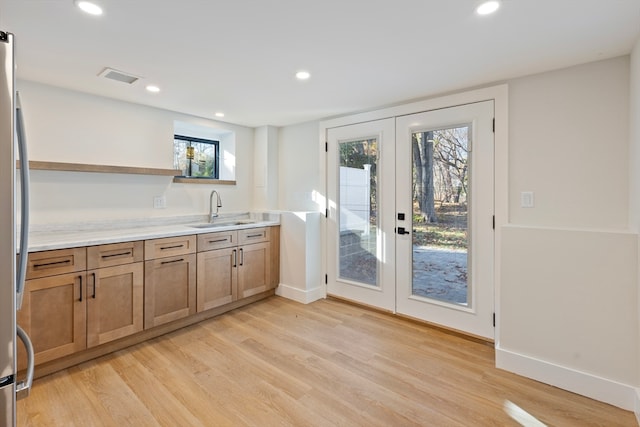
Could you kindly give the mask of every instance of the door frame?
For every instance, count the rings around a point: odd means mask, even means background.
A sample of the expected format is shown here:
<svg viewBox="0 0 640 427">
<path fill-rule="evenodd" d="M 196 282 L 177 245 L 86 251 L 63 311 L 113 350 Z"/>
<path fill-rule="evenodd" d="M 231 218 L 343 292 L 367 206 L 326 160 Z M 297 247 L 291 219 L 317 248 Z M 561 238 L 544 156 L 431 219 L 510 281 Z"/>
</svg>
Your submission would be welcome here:
<svg viewBox="0 0 640 427">
<path fill-rule="evenodd" d="M 495 337 L 494 343 L 499 346 L 500 336 L 501 242 L 502 238 L 501 227 L 509 222 L 508 192 L 508 84 L 498 85 L 405 104 L 367 112 L 360 113 L 322 121 L 319 124 L 319 145 L 320 193 L 325 199 L 325 204 L 319 207 L 321 214 L 326 215 L 327 203 L 327 158 L 326 151 L 327 133 L 329 128 L 406 115 L 490 100 L 494 101 L 495 114 L 494 153 L 494 199 L 495 209 L 494 280 L 494 304 L 496 320 Z M 322 258 L 321 262 L 322 272 L 327 272 L 327 222 L 325 216 L 321 226 L 321 250 Z"/>
</svg>

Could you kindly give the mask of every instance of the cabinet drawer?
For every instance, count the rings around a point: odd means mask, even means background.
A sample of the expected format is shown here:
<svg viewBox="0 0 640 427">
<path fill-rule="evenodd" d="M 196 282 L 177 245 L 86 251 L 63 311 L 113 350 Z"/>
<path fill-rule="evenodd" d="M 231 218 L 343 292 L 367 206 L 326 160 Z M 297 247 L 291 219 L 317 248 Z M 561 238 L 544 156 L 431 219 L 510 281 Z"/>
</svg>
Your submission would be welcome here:
<svg viewBox="0 0 640 427">
<path fill-rule="evenodd" d="M 230 231 L 226 231 L 197 235 L 197 251 L 201 252 L 229 247 L 237 245 L 238 235 L 237 231 L 234 230 Z"/>
<path fill-rule="evenodd" d="M 188 254 L 196 252 L 196 235 L 188 235 L 190 236 L 185 236 L 146 240 L 144 248 L 144 256 L 146 261 L 147 260 Z"/>
<path fill-rule="evenodd" d="M 270 227 L 262 227 L 260 228 L 256 228 L 240 230 L 238 232 L 238 245 L 256 243 L 269 241 L 270 233 Z"/>
<path fill-rule="evenodd" d="M 26 279 L 32 279 L 86 270 L 86 248 L 81 248 L 66 249 L 29 253 L 28 258 L 27 272 Z"/>
<path fill-rule="evenodd" d="M 144 251 L 144 244 L 142 241 L 130 242 L 87 247 L 87 269 L 93 269 L 133 263 L 142 261 L 144 258 L 143 249 Z"/>
</svg>

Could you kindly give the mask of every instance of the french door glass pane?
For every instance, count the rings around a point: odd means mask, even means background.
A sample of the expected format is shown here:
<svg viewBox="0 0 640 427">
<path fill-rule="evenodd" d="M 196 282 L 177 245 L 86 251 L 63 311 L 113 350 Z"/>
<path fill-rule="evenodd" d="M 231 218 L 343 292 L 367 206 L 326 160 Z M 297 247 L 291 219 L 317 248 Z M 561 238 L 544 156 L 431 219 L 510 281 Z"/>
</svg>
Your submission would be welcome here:
<svg viewBox="0 0 640 427">
<path fill-rule="evenodd" d="M 470 126 L 460 126 L 450 128 L 417 132 L 412 134 L 413 167 L 413 253 L 412 295 L 429 298 L 460 305 L 469 305 L 470 294 L 468 275 L 468 244 L 469 168 Z"/>
<path fill-rule="evenodd" d="M 339 143 L 340 170 L 339 175 L 339 278 L 372 286 L 378 286 L 378 255 L 379 251 L 378 230 L 378 219 L 376 198 L 377 192 L 377 183 L 378 143 L 376 139 L 365 139 Z"/>
</svg>

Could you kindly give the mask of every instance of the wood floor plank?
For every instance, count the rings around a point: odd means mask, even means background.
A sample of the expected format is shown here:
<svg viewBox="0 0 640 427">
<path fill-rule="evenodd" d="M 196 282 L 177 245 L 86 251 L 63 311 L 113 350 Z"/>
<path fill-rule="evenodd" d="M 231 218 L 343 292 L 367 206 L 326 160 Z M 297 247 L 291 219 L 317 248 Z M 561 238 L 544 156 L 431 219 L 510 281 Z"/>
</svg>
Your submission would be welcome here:
<svg viewBox="0 0 640 427">
<path fill-rule="evenodd" d="M 411 321 L 330 299 L 304 305 L 278 297 L 273 297 L 37 380 L 30 397 L 18 402 L 18 426 L 25 426 L 293 426 L 517 426 L 522 425 L 627 427 L 637 425 L 633 413 L 494 368 L 495 353 L 492 346 Z"/>
</svg>

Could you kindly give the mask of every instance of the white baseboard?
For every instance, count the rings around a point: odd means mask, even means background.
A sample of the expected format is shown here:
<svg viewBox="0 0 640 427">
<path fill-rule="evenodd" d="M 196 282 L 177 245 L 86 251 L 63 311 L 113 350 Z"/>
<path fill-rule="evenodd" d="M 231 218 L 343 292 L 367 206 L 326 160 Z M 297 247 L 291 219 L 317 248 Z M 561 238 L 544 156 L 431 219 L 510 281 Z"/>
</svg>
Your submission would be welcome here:
<svg viewBox="0 0 640 427">
<path fill-rule="evenodd" d="M 318 287 L 308 290 L 302 290 L 298 288 L 287 285 L 280 283 L 276 289 L 276 295 L 296 301 L 301 303 L 306 304 L 313 302 L 317 300 L 325 298 L 325 292 L 323 287 Z"/>
<path fill-rule="evenodd" d="M 636 387 L 635 392 L 635 410 L 634 410 L 637 422 L 640 426 L 640 389 Z"/>
<path fill-rule="evenodd" d="M 634 387 L 594 375 L 557 365 L 507 350 L 496 348 L 496 367 L 548 384 L 600 401 L 631 411 L 635 411 L 637 417 L 640 410 L 638 393 Z"/>
</svg>

